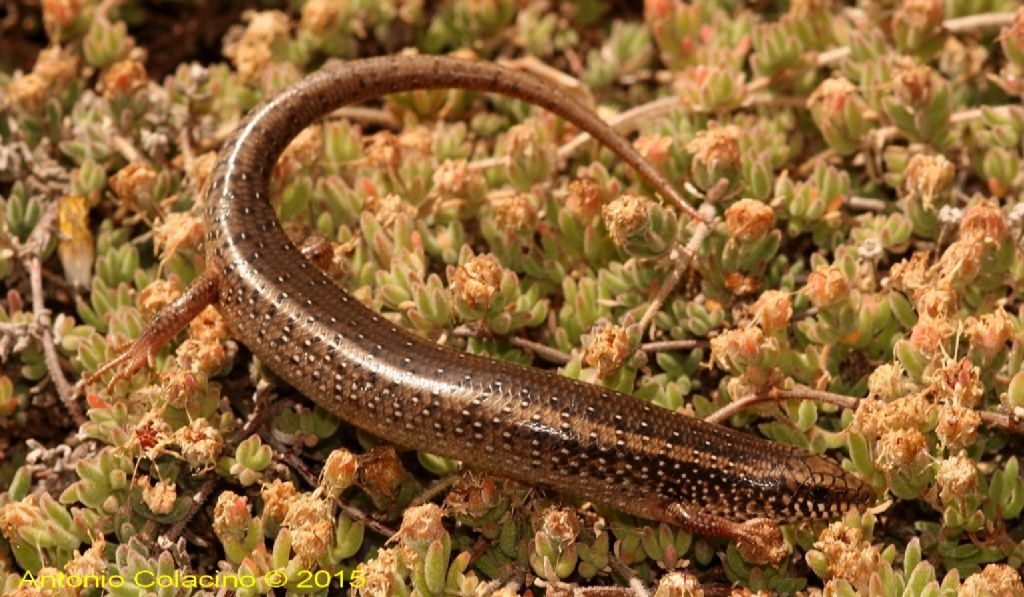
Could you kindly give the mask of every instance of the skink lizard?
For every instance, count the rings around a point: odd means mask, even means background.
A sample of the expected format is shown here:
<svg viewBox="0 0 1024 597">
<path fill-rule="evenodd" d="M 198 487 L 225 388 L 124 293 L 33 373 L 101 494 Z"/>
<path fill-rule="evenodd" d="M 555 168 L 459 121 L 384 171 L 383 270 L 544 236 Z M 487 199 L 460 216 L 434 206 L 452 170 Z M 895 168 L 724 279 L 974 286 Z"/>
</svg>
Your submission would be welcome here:
<svg viewBox="0 0 1024 597">
<path fill-rule="evenodd" d="M 777 523 L 834 516 L 875 499 L 871 487 L 826 457 L 658 408 L 626 395 L 541 370 L 466 354 L 424 340 L 396 326 L 352 298 L 302 256 L 283 231 L 268 198 L 268 178 L 280 153 L 302 129 L 338 107 L 397 92 L 428 88 L 461 88 L 516 97 L 551 110 L 600 141 L 639 172 L 662 196 L 704 225 L 702 218 L 628 142 L 582 104 L 540 79 L 486 62 L 427 56 L 392 56 L 348 62 L 316 72 L 254 108 L 222 147 L 210 179 L 205 208 L 207 270 L 175 301 L 159 313 L 130 348 L 91 377 L 117 370 L 111 384 L 135 371 L 206 306 L 215 304 L 235 336 L 275 373 L 319 405 L 356 426 L 402 446 L 451 457 L 472 466 L 708 535 L 730 537 L 756 546 L 779 540 Z"/>
</svg>

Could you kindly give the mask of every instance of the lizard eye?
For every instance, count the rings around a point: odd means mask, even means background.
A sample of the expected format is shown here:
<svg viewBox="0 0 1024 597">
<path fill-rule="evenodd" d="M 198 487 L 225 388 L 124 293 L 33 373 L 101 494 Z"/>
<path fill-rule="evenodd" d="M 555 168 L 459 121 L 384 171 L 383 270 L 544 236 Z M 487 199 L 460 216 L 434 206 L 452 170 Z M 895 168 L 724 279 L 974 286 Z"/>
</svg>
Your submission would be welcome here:
<svg viewBox="0 0 1024 597">
<path fill-rule="evenodd" d="M 815 502 L 821 502 L 825 501 L 828 497 L 829 493 L 825 488 L 819 486 L 815 486 L 810 489 L 808 493 L 810 499 Z"/>
</svg>

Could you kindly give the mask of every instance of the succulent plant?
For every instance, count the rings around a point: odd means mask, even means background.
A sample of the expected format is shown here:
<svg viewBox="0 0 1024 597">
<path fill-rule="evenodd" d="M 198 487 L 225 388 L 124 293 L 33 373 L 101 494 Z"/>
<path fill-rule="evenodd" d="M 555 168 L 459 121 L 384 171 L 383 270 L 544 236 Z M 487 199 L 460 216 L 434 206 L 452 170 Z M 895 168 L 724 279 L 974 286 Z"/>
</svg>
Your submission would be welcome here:
<svg viewBox="0 0 1024 597">
<path fill-rule="evenodd" d="M 642 15 L 602 0 L 564 2 L 305 0 L 258 5 L 222 36 L 222 61 L 182 62 L 168 45 L 148 38 L 165 16 L 145 2 L 25 2 L 5 24 L 0 64 L 0 555 L 0 591 L 5 595 L 209 595 L 206 587 L 181 585 L 185 577 L 239 582 L 238 595 L 422 595 L 620 594 L 645 588 L 657 597 L 699 594 L 723 579 L 747 592 L 902 595 L 1024 595 L 1024 477 L 1018 455 L 1024 417 L 1024 248 L 1024 107 L 1024 9 L 1003 0 L 863 0 L 854 7 L 820 0 L 761 2 L 645 0 Z M 511 62 L 559 86 L 634 138 L 634 147 L 712 223 L 701 243 L 694 223 L 609 152 L 581 140 L 570 123 L 516 99 L 443 89 L 402 93 L 337 112 L 299 136 L 274 167 L 269 195 L 286 232 L 295 241 L 323 238 L 326 274 L 394 325 L 455 349 L 540 367 L 612 388 L 661 408 L 715 420 L 832 457 L 876 489 L 881 505 L 836 520 L 785 525 L 782 563 L 766 565 L 737 545 L 478 473 L 430 452 L 407 454 L 310 404 L 239 347 L 215 309 L 205 311 L 129 379 L 74 385 L 109 361 L 204 270 L 202 215 L 215 152 L 236 123 L 262 99 L 332 61 L 411 49 Z M 183 31 L 208 45 L 222 19 L 198 2 Z M 104 590 L 40 584 L 90 575 L 125 581 Z"/>
</svg>

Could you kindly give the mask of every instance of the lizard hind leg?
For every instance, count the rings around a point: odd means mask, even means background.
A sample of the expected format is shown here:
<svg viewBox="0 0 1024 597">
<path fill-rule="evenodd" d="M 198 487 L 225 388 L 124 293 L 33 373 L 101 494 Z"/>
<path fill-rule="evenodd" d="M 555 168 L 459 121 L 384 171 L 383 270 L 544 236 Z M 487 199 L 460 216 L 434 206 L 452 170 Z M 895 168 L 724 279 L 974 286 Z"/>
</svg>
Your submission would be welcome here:
<svg viewBox="0 0 1024 597">
<path fill-rule="evenodd" d="M 780 562 L 788 551 L 777 523 L 769 518 L 754 518 L 740 522 L 703 511 L 699 507 L 687 505 L 680 502 L 671 502 L 665 509 L 665 521 L 677 525 L 690 532 L 703 535 L 728 538 L 736 541 L 744 557 L 753 563 L 763 564 Z"/>
<path fill-rule="evenodd" d="M 113 372 L 113 376 L 105 386 L 109 393 L 119 381 L 129 378 L 145 365 L 152 366 L 154 357 L 159 349 L 176 335 L 204 309 L 218 300 L 220 281 L 220 273 L 209 269 L 193 281 L 181 295 L 158 312 L 136 339 L 120 349 L 116 357 L 95 371 L 84 380 L 87 385 L 93 383 L 106 374 Z"/>
</svg>

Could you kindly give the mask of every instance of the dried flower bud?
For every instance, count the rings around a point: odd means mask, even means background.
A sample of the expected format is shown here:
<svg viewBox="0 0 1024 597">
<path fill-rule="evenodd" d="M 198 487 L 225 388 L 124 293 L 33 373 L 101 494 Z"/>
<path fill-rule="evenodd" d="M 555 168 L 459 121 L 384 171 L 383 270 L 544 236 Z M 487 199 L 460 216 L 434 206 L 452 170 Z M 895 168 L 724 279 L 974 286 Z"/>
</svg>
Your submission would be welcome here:
<svg viewBox="0 0 1024 597">
<path fill-rule="evenodd" d="M 968 208 L 964 214 L 960 224 L 960 239 L 972 240 L 979 243 L 1001 243 L 1006 234 L 1007 226 L 1002 210 L 994 203 L 988 200 L 983 200 Z"/>
<path fill-rule="evenodd" d="M 252 519 L 247 498 L 236 494 L 232 491 L 226 490 L 219 494 L 215 507 L 213 525 L 214 531 L 221 540 L 229 539 L 241 540 L 246 534 Z"/>
<path fill-rule="evenodd" d="M 1013 337 L 1013 322 L 1011 317 L 1004 309 L 999 309 L 990 313 L 986 313 L 978 318 L 969 318 L 966 323 L 966 330 L 970 337 L 971 348 L 987 359 L 992 359 L 1005 351 L 1005 345 Z"/>
<path fill-rule="evenodd" d="M 157 173 L 150 164 L 141 162 L 134 162 L 119 170 L 108 179 L 108 184 L 123 205 L 133 211 L 138 211 L 142 208 L 147 208 L 152 205 L 155 191 Z"/>
<path fill-rule="evenodd" d="M 202 418 L 197 418 L 188 425 L 175 431 L 174 436 L 174 442 L 180 447 L 182 456 L 193 471 L 201 471 L 213 469 L 223 446 L 223 440 L 219 431 L 211 426 L 207 420 Z"/>
<path fill-rule="evenodd" d="M 301 28 L 317 35 L 327 33 L 329 28 L 333 26 L 339 16 L 345 8 L 345 3 L 339 2 L 335 0 L 309 0 L 302 6 L 301 15 Z"/>
<path fill-rule="evenodd" d="M 656 167 L 663 167 L 669 158 L 672 142 L 672 138 L 666 135 L 654 133 L 647 133 L 639 136 L 633 143 L 635 149 L 649 162 Z"/>
<path fill-rule="evenodd" d="M 468 475 L 449 492 L 445 499 L 445 508 L 451 513 L 457 515 L 467 515 L 475 518 L 483 516 L 501 503 L 502 493 L 494 479 L 489 477 L 478 477 L 474 475 Z"/>
<path fill-rule="evenodd" d="M 899 429 L 918 429 L 924 426 L 933 411 L 934 407 L 926 398 L 924 392 L 918 392 L 897 398 L 890 402 L 885 402 L 872 398 L 866 398 L 859 402 L 848 430 L 852 433 L 862 433 L 867 439 L 874 440 L 887 431 Z"/>
<path fill-rule="evenodd" d="M 977 470 L 972 460 L 965 456 L 961 455 L 952 457 L 939 461 L 936 472 L 935 482 L 939 492 L 940 500 L 945 503 L 961 503 L 978 488 L 978 479 Z"/>
<path fill-rule="evenodd" d="M 897 47 L 904 52 L 922 54 L 926 56 L 939 49 L 944 35 L 943 24 L 945 13 L 943 0 L 903 0 L 902 5 L 893 13 L 892 24 L 893 34 Z"/>
<path fill-rule="evenodd" d="M 395 194 L 388 194 L 382 197 L 375 195 L 368 197 L 364 205 L 364 210 L 374 215 L 379 223 L 385 228 L 390 229 L 398 219 L 404 216 L 411 218 L 416 218 L 416 208 Z"/>
<path fill-rule="evenodd" d="M 598 376 L 603 378 L 619 370 L 625 360 L 632 354 L 629 336 L 624 328 L 610 323 L 606 323 L 597 325 L 585 339 L 585 347 L 584 360 L 588 366 L 596 368 Z"/>
<path fill-rule="evenodd" d="M 144 475 L 137 481 L 142 489 L 142 499 L 153 513 L 158 514 L 169 514 L 174 508 L 175 502 L 177 498 L 175 482 L 165 480 L 159 480 L 155 486 L 151 485 L 150 476 Z"/>
<path fill-rule="evenodd" d="M 569 192 L 565 202 L 566 208 L 586 219 L 601 213 L 604 200 L 604 193 L 596 181 L 588 178 L 573 179 L 568 186 Z"/>
<path fill-rule="evenodd" d="M 890 269 L 890 285 L 894 288 L 904 291 L 907 295 L 913 295 L 922 289 L 930 286 L 931 282 L 928 272 L 929 253 L 922 251 L 917 251 L 909 259 L 905 259 L 893 265 Z"/>
<path fill-rule="evenodd" d="M 228 339 L 230 332 L 223 317 L 215 307 L 209 306 L 202 311 L 194 318 L 189 322 L 189 337 L 206 342 L 220 342 Z"/>
<path fill-rule="evenodd" d="M 343 448 L 338 448 L 330 453 L 321 471 L 320 485 L 329 496 L 335 497 L 339 495 L 356 482 L 358 469 L 358 459 L 353 453 Z"/>
<path fill-rule="evenodd" d="M 818 540 L 814 544 L 815 549 L 820 550 L 825 556 L 829 573 L 833 579 L 843 579 L 849 581 L 855 587 L 867 587 L 868 581 L 878 568 L 880 547 L 871 545 L 869 541 L 864 540 L 863 533 L 859 528 L 849 526 L 844 520 L 832 523 L 820 533 Z"/>
<path fill-rule="evenodd" d="M 202 245 L 204 234 L 204 227 L 201 219 L 188 212 L 170 212 L 154 225 L 154 249 L 160 255 L 161 261 L 165 263 L 182 250 L 188 248 L 197 248 Z"/>
<path fill-rule="evenodd" d="M 979 413 L 973 409 L 953 404 L 939 406 L 938 413 L 938 422 L 935 431 L 941 445 L 952 450 L 965 448 L 975 443 L 977 439 L 977 430 L 981 422 Z"/>
<path fill-rule="evenodd" d="M 272 55 L 271 46 L 277 39 L 287 37 L 290 27 L 288 15 L 280 11 L 245 11 L 241 17 L 247 24 L 243 32 L 231 31 L 227 36 L 223 53 L 235 66 L 243 81 L 254 81 L 258 79 L 266 67 L 271 63 Z"/>
<path fill-rule="evenodd" d="M 79 578 L 96 577 L 104 573 L 109 565 L 104 556 L 104 551 L 107 545 L 106 541 L 101 536 L 93 539 L 92 545 L 83 553 L 75 550 L 73 559 L 67 562 L 64 566 L 64 571 L 66 576 Z"/>
<path fill-rule="evenodd" d="M 926 287 L 915 297 L 915 306 L 920 317 L 938 320 L 946 320 L 954 314 L 958 307 L 958 296 L 948 288 Z"/>
<path fill-rule="evenodd" d="M 0 506 L 0 532 L 12 542 L 17 543 L 25 543 L 21 533 L 25 530 L 41 526 L 46 521 L 42 510 L 37 503 L 35 496 L 30 496 L 19 502 L 12 502 Z"/>
<path fill-rule="evenodd" d="M 399 572 L 405 566 L 404 562 L 408 549 L 401 546 L 389 549 L 379 549 L 374 557 L 359 565 L 358 569 L 364 570 L 365 581 L 362 587 L 358 589 L 353 588 L 352 596 L 369 597 L 388 596 L 400 594 L 399 586 L 403 592 L 407 592 L 404 575 Z"/>
<path fill-rule="evenodd" d="M 755 325 L 742 328 L 727 330 L 718 336 L 711 339 L 711 357 L 723 370 L 741 373 L 751 364 L 758 362 L 758 360 L 772 344 L 771 340 L 765 337 L 764 332 Z"/>
<path fill-rule="evenodd" d="M 41 2 L 43 25 L 50 39 L 55 41 L 61 39 L 61 34 L 72 29 L 83 15 L 83 11 L 87 3 L 82 0 L 47 0 Z"/>
<path fill-rule="evenodd" d="M 196 373 L 183 369 L 176 368 L 160 372 L 160 388 L 169 406 L 178 409 L 186 409 L 190 401 L 201 395 L 205 389 L 205 385 Z"/>
<path fill-rule="evenodd" d="M 602 215 L 605 225 L 615 242 L 621 246 L 625 244 L 628 238 L 638 232 L 642 231 L 647 221 L 653 202 L 635 193 L 627 192 L 602 208 Z"/>
<path fill-rule="evenodd" d="M 482 185 L 483 180 L 479 170 L 470 169 L 466 160 L 446 160 L 438 167 L 433 176 L 433 182 L 436 190 L 441 194 L 459 197 L 465 197 L 473 192 L 475 188 Z"/>
<path fill-rule="evenodd" d="M 424 549 L 436 540 L 441 539 L 446 533 L 443 524 L 443 513 L 440 507 L 435 504 L 428 503 L 422 505 L 409 508 L 404 511 L 401 527 L 398 532 L 403 544 L 419 551 Z"/>
<path fill-rule="evenodd" d="M 750 307 L 755 322 L 759 323 L 765 334 L 772 335 L 779 331 L 784 330 L 788 327 L 792 314 L 792 303 L 789 293 L 778 290 L 767 290 L 761 294 L 757 301 Z"/>
<path fill-rule="evenodd" d="M 560 545 L 568 545 L 574 542 L 579 534 L 580 526 L 579 518 L 575 510 L 567 508 L 553 509 L 545 513 L 542 520 L 541 531 L 549 539 Z"/>
<path fill-rule="evenodd" d="M 128 95 L 146 86 L 148 82 L 148 76 L 144 65 L 134 60 L 129 59 L 117 62 L 110 66 L 103 74 L 99 82 L 99 89 L 105 98 L 111 100 L 119 97 Z"/>
<path fill-rule="evenodd" d="M 952 243 L 943 253 L 935 267 L 935 271 L 942 282 L 959 288 L 963 288 L 975 280 L 980 273 L 983 247 L 975 238 L 965 238 Z"/>
<path fill-rule="evenodd" d="M 358 484 L 362 487 L 372 496 L 378 498 L 393 498 L 397 496 L 399 488 L 406 479 L 408 474 L 405 470 L 393 447 L 383 445 L 372 448 L 360 458 L 357 472 L 359 480 Z"/>
<path fill-rule="evenodd" d="M 263 502 L 262 515 L 264 519 L 269 519 L 280 525 L 283 522 L 288 512 L 300 494 L 292 482 L 276 479 L 271 482 L 262 484 L 260 495 Z"/>
<path fill-rule="evenodd" d="M 741 170 L 741 159 L 739 142 L 740 128 L 734 125 L 701 130 L 686 146 L 686 150 L 693 155 L 691 170 L 695 185 L 702 190 L 709 191 L 724 178 L 731 185 L 738 177 Z M 721 200 L 728 198 L 729 192 L 714 198 Z"/>
<path fill-rule="evenodd" d="M 807 106 L 816 125 L 831 148 L 841 155 L 849 155 L 859 150 L 861 145 L 861 139 L 869 128 L 869 124 L 863 116 L 867 109 L 867 105 L 859 94 L 855 85 L 845 78 L 833 77 L 822 82 L 808 97 Z"/>
<path fill-rule="evenodd" d="M 1013 22 L 1010 27 L 1003 29 L 999 37 L 1000 42 L 1004 53 L 1008 60 L 1020 69 L 1024 69 L 1024 7 L 1020 7 L 1017 11 Z"/>
<path fill-rule="evenodd" d="M 39 51 L 32 73 L 16 75 L 6 89 L 6 100 L 7 104 L 29 114 L 40 114 L 47 98 L 54 96 L 78 76 L 79 59 L 75 53 L 70 50 L 64 50 L 59 45 Z"/>
<path fill-rule="evenodd" d="M 741 296 L 755 292 L 758 289 L 760 282 L 757 277 L 734 271 L 724 273 L 724 285 L 731 293 L 737 296 Z"/>
<path fill-rule="evenodd" d="M 833 266 L 822 266 L 809 274 L 806 285 L 800 290 L 811 300 L 812 304 L 820 309 L 825 309 L 843 300 L 849 296 L 849 285 L 846 275 L 840 268 Z"/>
<path fill-rule="evenodd" d="M 538 212 L 528 194 L 515 192 L 511 194 L 500 194 L 491 198 L 491 203 L 495 210 L 495 221 L 498 226 L 514 233 L 531 233 L 536 229 L 539 219 Z"/>
<path fill-rule="evenodd" d="M 934 90 L 933 71 L 930 67 L 913 62 L 902 62 L 892 71 L 894 95 L 902 102 L 913 107 L 924 107 L 930 102 Z"/>
<path fill-rule="evenodd" d="M 606 227 L 615 243 L 631 255 L 642 258 L 648 258 L 660 256 L 666 252 L 674 239 L 677 227 L 677 219 L 674 211 L 665 209 L 646 198 L 631 192 L 628 191 L 602 208 L 602 218 Z"/>
<path fill-rule="evenodd" d="M 675 571 L 665 574 L 660 580 L 658 586 L 653 597 L 703 597 L 705 593 L 699 581 L 695 576 L 682 572 Z"/>
<path fill-rule="evenodd" d="M 903 188 L 909 200 L 919 202 L 925 210 L 934 210 L 936 200 L 945 196 L 952 188 L 955 177 L 955 166 L 942 154 L 932 155 L 917 154 L 912 157 L 907 165 L 903 184 Z"/>
<path fill-rule="evenodd" d="M 1019 597 L 1024 595 L 1024 580 L 1022 580 L 1021 573 L 1012 566 L 1004 564 L 988 564 L 982 571 L 971 575 L 964 581 L 957 593 L 959 597 L 981 597 L 1008 596 Z"/>
<path fill-rule="evenodd" d="M 367 157 L 371 163 L 379 167 L 390 170 L 396 169 L 401 165 L 403 154 L 403 148 L 398 138 L 395 134 L 388 131 L 382 131 L 375 134 L 369 138 L 369 142 L 366 152 Z"/>
<path fill-rule="evenodd" d="M 455 297 L 473 308 L 487 310 L 500 290 L 501 282 L 505 271 L 495 257 L 489 254 L 475 256 L 464 264 L 449 270 L 450 288 Z"/>
<path fill-rule="evenodd" d="M 742 199 L 729 206 L 725 213 L 726 229 L 729 237 L 740 241 L 751 242 L 760 240 L 774 229 L 775 215 L 771 207 L 762 202 L 752 199 Z"/>
<path fill-rule="evenodd" d="M 871 374 L 868 379 L 869 396 L 875 397 L 887 402 L 891 402 L 905 395 L 907 386 L 901 365 L 897 361 L 880 365 Z"/>
<path fill-rule="evenodd" d="M 920 319 L 914 326 L 911 331 L 910 342 L 914 347 L 928 355 L 940 353 L 954 331 L 950 324 L 943 320 Z"/>
<path fill-rule="evenodd" d="M 314 494 L 301 494 L 292 503 L 281 526 L 290 530 L 292 548 L 304 567 L 310 566 L 321 559 L 326 552 L 333 536 L 334 524 L 330 502 Z"/>
<path fill-rule="evenodd" d="M 938 398 L 943 402 L 969 408 L 974 408 L 984 393 L 980 377 L 980 369 L 971 362 L 969 358 L 964 357 L 958 361 L 950 361 L 944 366 L 934 371 L 932 387 Z"/>
<path fill-rule="evenodd" d="M 877 443 L 875 461 L 879 469 L 886 472 L 901 471 L 906 471 L 918 465 L 928 461 L 927 441 L 924 435 L 917 429 L 897 429 L 884 432 Z"/>
</svg>

